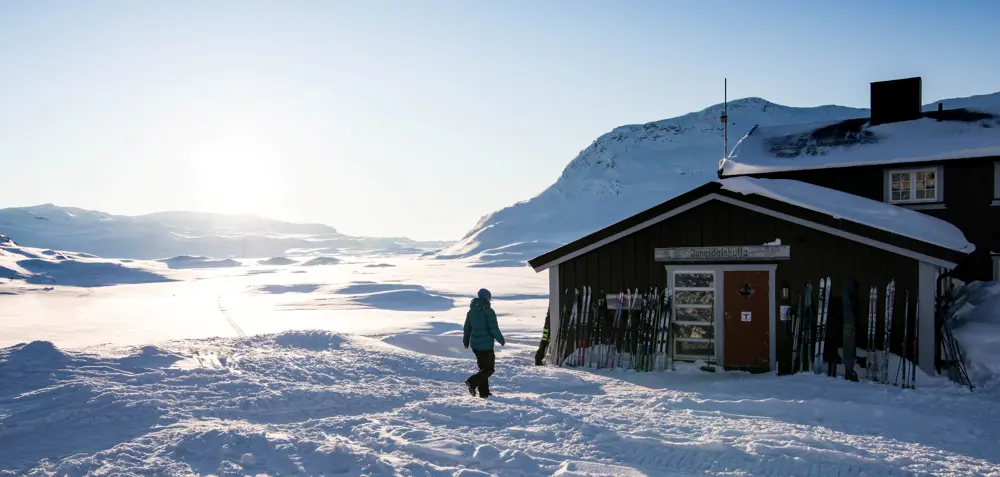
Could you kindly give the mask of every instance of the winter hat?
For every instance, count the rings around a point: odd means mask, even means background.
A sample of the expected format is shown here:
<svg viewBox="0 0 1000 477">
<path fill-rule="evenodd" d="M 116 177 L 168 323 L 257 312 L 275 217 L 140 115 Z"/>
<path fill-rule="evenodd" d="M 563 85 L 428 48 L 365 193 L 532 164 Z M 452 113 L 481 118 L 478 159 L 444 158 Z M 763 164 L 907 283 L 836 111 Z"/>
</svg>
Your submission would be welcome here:
<svg viewBox="0 0 1000 477">
<path fill-rule="evenodd" d="M 491 298 L 491 294 L 488 289 L 483 288 L 478 291 L 478 298 L 485 300 L 490 300 Z"/>
</svg>

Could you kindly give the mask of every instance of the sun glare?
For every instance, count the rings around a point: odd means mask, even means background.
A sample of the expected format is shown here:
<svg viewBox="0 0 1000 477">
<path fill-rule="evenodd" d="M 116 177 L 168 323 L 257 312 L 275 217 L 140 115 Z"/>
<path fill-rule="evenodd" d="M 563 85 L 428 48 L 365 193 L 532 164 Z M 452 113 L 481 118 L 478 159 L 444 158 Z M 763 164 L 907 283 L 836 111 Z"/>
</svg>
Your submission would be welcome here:
<svg viewBox="0 0 1000 477">
<path fill-rule="evenodd" d="M 194 195 L 203 210 L 224 213 L 249 213 L 268 215 L 278 207 L 283 194 L 282 165 L 279 155 L 273 146 L 251 137 L 243 136 L 228 136 L 213 139 L 196 145 L 186 156 L 187 181 L 190 185 L 189 192 Z"/>
</svg>

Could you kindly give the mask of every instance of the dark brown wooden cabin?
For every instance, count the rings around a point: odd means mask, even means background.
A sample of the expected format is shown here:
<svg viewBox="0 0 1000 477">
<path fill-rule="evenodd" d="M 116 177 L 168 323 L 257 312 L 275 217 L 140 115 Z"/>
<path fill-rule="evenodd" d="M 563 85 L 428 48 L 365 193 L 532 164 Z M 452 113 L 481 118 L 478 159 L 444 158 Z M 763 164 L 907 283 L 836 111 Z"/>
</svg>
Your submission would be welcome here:
<svg viewBox="0 0 1000 477">
<path fill-rule="evenodd" d="M 920 77 L 872 83 L 872 117 L 835 122 L 804 129 L 798 134 L 789 134 L 786 128 L 753 128 L 718 169 L 720 178 L 745 176 L 797 180 L 918 211 L 956 225 L 977 248 L 957 266 L 951 276 L 963 280 L 1000 280 L 1000 177 L 1000 116 L 988 106 L 979 110 L 967 108 L 944 109 L 945 105 L 940 102 L 936 111 L 920 112 Z M 892 128 L 883 138 L 873 126 L 886 125 Z M 882 147 L 865 156 L 865 149 Z M 837 157 L 838 151 L 854 150 Z M 904 136 L 892 144 L 893 136 Z M 909 130 L 920 131 L 907 136 Z M 941 160 L 925 160 L 937 156 Z"/>
<path fill-rule="evenodd" d="M 894 213 L 896 207 L 796 181 L 738 178 L 711 182 L 529 261 L 535 271 L 549 271 L 551 328 L 553 343 L 558 343 L 561 305 L 577 289 L 589 285 L 595 293 L 617 294 L 622 288 L 645 290 L 651 286 L 676 288 L 678 282 L 700 282 L 699 311 L 686 310 L 684 298 L 675 294 L 674 313 L 676 328 L 671 342 L 676 360 L 708 359 L 728 368 L 761 371 L 774 370 L 780 349 L 789 349 L 788 322 L 779 320 L 781 304 L 796 305 L 808 282 L 817 291 L 821 277 L 833 279 L 828 327 L 839 327 L 841 292 L 847 279 L 858 281 L 858 348 L 867 346 L 867 309 L 869 285 L 879 289 L 878 347 L 882 347 L 884 328 L 883 312 L 886 284 L 895 279 L 897 289 L 894 324 L 889 345 L 894 354 L 901 352 L 905 292 L 910 297 L 910 337 L 916 323 L 914 316 L 919 310 L 919 340 L 935 339 L 934 313 L 935 281 L 939 274 L 955 267 L 972 247 L 955 228 L 937 219 L 902 209 L 902 214 L 930 227 L 943 226 L 959 237 L 949 246 L 929 242 L 909 229 L 834 216 L 823 211 L 822 203 L 812 208 L 766 195 L 734 191 L 726 184 L 791 185 L 821 197 L 862 201 L 859 208 Z M 920 357 L 909 354 L 928 373 L 934 368 L 934 346 L 918 347 Z M 562 359 L 552 352 L 551 363 Z M 745 285 L 756 292 L 746 294 Z M 835 341 L 827 346 L 839 348 Z"/>
</svg>

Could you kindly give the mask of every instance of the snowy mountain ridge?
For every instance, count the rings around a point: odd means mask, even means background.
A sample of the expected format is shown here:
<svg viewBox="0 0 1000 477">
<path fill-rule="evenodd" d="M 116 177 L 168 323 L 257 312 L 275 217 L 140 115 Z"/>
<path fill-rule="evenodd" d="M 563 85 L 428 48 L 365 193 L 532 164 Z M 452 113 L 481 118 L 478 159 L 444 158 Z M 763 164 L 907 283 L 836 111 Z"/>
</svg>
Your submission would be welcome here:
<svg viewBox="0 0 1000 477">
<path fill-rule="evenodd" d="M 152 259 L 185 255 L 223 258 L 236 257 L 268 257 L 287 254 L 306 254 L 353 250 L 417 253 L 446 245 L 446 242 L 422 242 L 400 237 L 373 238 L 348 236 L 327 225 L 292 223 L 245 214 L 222 214 L 174 211 L 135 216 L 114 215 L 98 211 L 44 204 L 35 206 L 0 209 L 0 231 L 21 245 L 45 249 L 70 250 L 111 258 Z"/>
<path fill-rule="evenodd" d="M 485 263 L 493 250 L 503 248 L 505 265 L 522 266 L 526 260 L 602 228 L 717 178 L 718 163 L 723 156 L 723 127 L 721 120 L 724 105 L 720 103 L 701 110 L 666 120 L 620 126 L 599 137 L 569 162 L 555 182 L 536 196 L 483 216 L 461 240 L 437 254 L 437 258 L 479 257 Z M 777 104 L 757 96 L 730 101 L 728 105 L 730 149 L 755 125 L 768 126 L 843 120 L 870 116 L 870 109 L 828 105 L 809 107 L 796 107 Z M 936 109 L 939 101 L 948 109 L 996 103 L 1000 98 L 999 93 L 936 101 L 923 106 L 925 110 Z"/>
</svg>

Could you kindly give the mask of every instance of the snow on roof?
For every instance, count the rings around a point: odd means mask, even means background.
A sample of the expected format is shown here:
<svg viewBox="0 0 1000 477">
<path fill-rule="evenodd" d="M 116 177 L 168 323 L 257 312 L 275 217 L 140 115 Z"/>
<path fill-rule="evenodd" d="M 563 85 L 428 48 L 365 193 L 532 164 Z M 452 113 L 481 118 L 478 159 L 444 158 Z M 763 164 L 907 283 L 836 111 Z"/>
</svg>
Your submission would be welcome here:
<svg viewBox="0 0 1000 477">
<path fill-rule="evenodd" d="M 925 112 L 921 119 L 871 126 L 868 118 L 755 128 L 742 138 L 720 165 L 722 176 L 727 176 L 780 171 L 957 159 L 962 158 L 1000 156 L 1000 106 L 992 94 L 983 103 L 964 109 Z"/>
<path fill-rule="evenodd" d="M 916 211 L 843 192 L 793 180 L 737 177 L 719 180 L 724 189 L 743 194 L 754 194 L 850 221 L 963 253 L 970 253 L 976 249 L 958 228 L 943 220 Z"/>
</svg>

